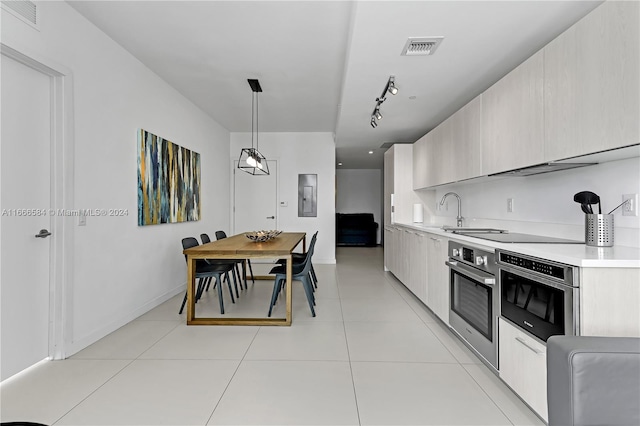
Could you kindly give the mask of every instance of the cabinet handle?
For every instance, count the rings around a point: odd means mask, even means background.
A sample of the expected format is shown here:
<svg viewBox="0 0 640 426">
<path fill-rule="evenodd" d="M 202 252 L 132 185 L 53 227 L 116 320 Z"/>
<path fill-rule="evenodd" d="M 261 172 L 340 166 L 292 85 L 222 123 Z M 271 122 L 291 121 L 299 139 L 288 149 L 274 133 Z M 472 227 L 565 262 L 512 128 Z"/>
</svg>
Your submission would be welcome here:
<svg viewBox="0 0 640 426">
<path fill-rule="evenodd" d="M 429 237 L 430 239 L 434 241 L 438 241 L 439 243 L 440 239 L 432 237 Z"/>
<path fill-rule="evenodd" d="M 523 339 L 523 338 L 519 337 L 514 338 L 520 343 L 538 355 L 542 355 L 544 351 L 540 351 L 539 349 L 533 347 L 529 344 Z"/>
</svg>

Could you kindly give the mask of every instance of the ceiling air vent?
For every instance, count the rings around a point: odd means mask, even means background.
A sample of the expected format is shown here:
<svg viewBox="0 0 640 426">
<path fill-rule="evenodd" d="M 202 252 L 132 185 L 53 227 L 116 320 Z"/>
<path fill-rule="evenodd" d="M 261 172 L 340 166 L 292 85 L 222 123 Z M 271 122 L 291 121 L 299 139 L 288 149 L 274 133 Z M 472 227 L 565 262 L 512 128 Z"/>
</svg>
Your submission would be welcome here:
<svg viewBox="0 0 640 426">
<path fill-rule="evenodd" d="M 440 36 L 441 37 L 413 37 L 408 39 L 400 56 L 421 56 L 432 55 L 440 44 L 444 37 Z"/>
<path fill-rule="evenodd" d="M 4 0 L 0 2 L 2 3 L 2 8 L 8 11 L 19 18 L 32 25 L 35 26 L 37 25 L 37 8 L 35 3 L 27 0 Z"/>
</svg>

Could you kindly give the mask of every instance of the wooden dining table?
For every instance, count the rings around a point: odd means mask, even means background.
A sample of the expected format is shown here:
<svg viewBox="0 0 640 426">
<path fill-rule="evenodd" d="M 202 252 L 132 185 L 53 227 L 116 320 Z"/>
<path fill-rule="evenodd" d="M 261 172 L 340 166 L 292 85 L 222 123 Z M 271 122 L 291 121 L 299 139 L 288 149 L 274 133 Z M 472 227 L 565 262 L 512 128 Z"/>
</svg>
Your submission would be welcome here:
<svg viewBox="0 0 640 426">
<path fill-rule="evenodd" d="M 236 235 L 187 249 L 183 251 L 187 259 L 187 325 L 273 325 L 290 326 L 292 321 L 292 254 L 295 248 L 302 242 L 302 251 L 306 252 L 306 232 L 284 232 L 267 242 L 255 242 L 247 238 L 244 233 Z M 199 318 L 195 316 L 195 268 L 197 259 L 254 259 L 257 258 L 265 258 L 286 259 L 286 318 L 263 318 L 203 317 Z M 256 276 L 256 280 L 274 280 L 275 276 Z"/>
</svg>

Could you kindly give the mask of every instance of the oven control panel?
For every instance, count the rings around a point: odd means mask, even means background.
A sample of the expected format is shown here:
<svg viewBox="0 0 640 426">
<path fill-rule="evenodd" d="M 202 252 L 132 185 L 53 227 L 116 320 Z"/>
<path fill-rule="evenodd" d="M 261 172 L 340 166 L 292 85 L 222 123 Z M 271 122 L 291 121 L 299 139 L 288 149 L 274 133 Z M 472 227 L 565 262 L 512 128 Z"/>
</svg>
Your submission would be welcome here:
<svg viewBox="0 0 640 426">
<path fill-rule="evenodd" d="M 498 264 L 511 265 L 519 269 L 532 273 L 555 279 L 562 282 L 567 285 L 573 285 L 577 283 L 574 268 L 568 265 L 552 262 L 554 261 L 545 260 L 509 252 L 498 250 Z"/>
<path fill-rule="evenodd" d="M 467 246 L 455 241 L 449 241 L 449 257 L 453 260 L 460 261 L 460 262 L 491 273 L 495 274 L 496 269 L 495 252 L 489 249 L 485 249 L 469 246 Z"/>
</svg>

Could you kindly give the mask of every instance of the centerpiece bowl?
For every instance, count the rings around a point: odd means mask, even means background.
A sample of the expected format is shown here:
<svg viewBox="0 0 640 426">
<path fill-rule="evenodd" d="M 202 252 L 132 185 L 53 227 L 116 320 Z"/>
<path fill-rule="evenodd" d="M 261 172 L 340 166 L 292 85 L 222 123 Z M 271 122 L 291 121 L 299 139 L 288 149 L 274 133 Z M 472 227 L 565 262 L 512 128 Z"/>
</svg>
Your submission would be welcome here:
<svg viewBox="0 0 640 426">
<path fill-rule="evenodd" d="M 265 242 L 270 240 L 278 236 L 282 231 L 274 230 L 262 230 L 260 231 L 256 231 L 244 233 L 246 237 L 255 242 Z"/>
</svg>

